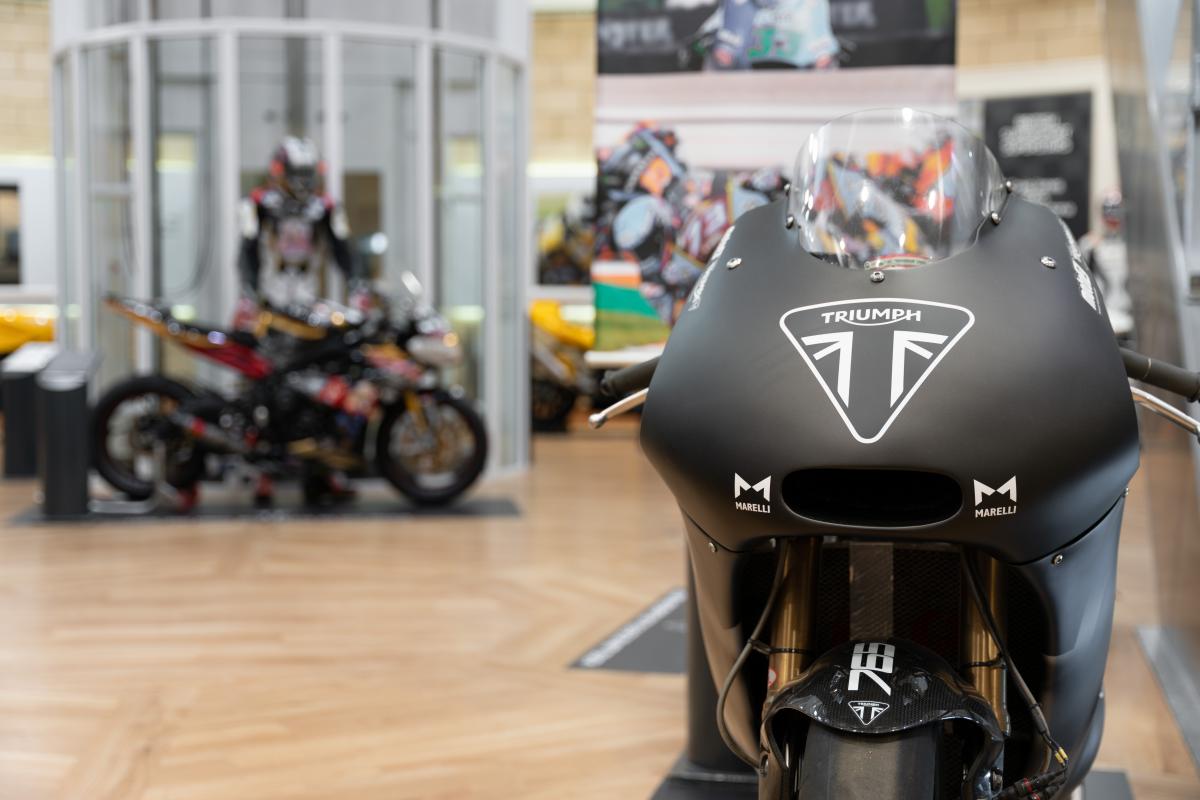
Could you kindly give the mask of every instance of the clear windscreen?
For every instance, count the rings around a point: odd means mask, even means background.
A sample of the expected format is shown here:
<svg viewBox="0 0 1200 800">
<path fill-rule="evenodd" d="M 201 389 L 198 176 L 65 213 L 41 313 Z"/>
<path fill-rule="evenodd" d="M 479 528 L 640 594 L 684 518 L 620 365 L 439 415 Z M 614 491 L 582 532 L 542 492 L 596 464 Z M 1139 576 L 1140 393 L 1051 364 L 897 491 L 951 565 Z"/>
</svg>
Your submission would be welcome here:
<svg viewBox="0 0 1200 800">
<path fill-rule="evenodd" d="M 997 162 L 983 142 L 955 122 L 939 116 L 905 108 L 857 112 L 829 122 L 810 135 L 797 156 L 789 199 L 789 212 L 795 219 L 804 248 L 813 255 L 849 268 L 884 269 L 910 267 L 948 258 L 970 247 L 987 216 L 1001 208 L 1007 190 Z"/>
</svg>

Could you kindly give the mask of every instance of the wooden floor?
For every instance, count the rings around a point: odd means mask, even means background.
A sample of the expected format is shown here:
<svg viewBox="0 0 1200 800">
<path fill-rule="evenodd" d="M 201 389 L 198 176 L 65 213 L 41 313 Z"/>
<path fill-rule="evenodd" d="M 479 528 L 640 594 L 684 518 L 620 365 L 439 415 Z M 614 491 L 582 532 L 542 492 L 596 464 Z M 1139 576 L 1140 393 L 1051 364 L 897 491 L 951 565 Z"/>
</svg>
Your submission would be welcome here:
<svg viewBox="0 0 1200 800">
<path fill-rule="evenodd" d="M 8 527 L 0 538 L 0 800 L 334 800 L 338 798 L 592 798 L 648 798 L 683 746 L 683 677 L 574 671 L 567 664 L 684 577 L 677 510 L 636 447 L 631 426 L 610 431 L 536 440 L 534 467 L 526 476 L 483 486 L 481 495 L 512 496 L 525 513 L 515 518 L 440 518 L 269 523 L 142 523 L 126 526 Z M 1107 682 L 1109 716 L 1101 763 L 1129 771 L 1139 800 L 1200 798 L 1200 781 L 1134 637 L 1133 625 L 1155 621 L 1152 564 L 1136 483 L 1121 565 L 1117 629 Z M 0 514 L 5 520 L 30 503 L 31 484 L 0 486 Z"/>
</svg>

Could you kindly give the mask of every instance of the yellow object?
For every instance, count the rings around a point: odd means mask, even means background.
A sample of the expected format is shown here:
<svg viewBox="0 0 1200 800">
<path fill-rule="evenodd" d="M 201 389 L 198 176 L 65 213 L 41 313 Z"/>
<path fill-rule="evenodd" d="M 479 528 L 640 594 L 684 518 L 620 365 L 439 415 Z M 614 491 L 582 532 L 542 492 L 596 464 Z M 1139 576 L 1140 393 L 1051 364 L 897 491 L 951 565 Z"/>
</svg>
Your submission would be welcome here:
<svg viewBox="0 0 1200 800">
<path fill-rule="evenodd" d="M 54 340 L 55 332 L 55 309 L 51 306 L 5 306 L 0 309 L 0 354 L 11 353 L 27 342 L 49 342 Z"/>
<path fill-rule="evenodd" d="M 562 317 L 560 304 L 553 300 L 542 299 L 533 301 L 530 308 L 530 318 L 533 325 L 563 343 L 584 350 L 590 350 L 594 345 L 595 333 L 592 328 L 567 321 Z"/>
</svg>

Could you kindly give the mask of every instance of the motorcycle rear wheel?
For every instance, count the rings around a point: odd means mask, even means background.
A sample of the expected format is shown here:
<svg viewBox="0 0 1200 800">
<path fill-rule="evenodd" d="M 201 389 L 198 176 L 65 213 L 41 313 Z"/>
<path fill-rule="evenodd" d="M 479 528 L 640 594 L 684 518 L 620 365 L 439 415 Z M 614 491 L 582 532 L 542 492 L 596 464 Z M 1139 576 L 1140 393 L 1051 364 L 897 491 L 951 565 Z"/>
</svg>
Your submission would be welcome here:
<svg viewBox="0 0 1200 800">
<path fill-rule="evenodd" d="M 189 489 L 203 477 L 204 457 L 197 445 L 178 430 L 164 438 L 154 429 L 166 411 L 196 398 L 195 392 L 183 384 L 160 375 L 147 375 L 130 378 L 115 384 L 101 397 L 91 414 L 91 445 L 95 467 L 104 480 L 133 500 L 146 500 L 154 494 L 155 483 L 138 468 L 153 458 L 155 439 L 162 441 L 166 449 L 166 481 L 177 489 Z M 129 422 L 129 430 L 122 430 L 119 425 Z M 171 430 L 165 424 L 160 430 Z"/>
<path fill-rule="evenodd" d="M 841 732 L 813 722 L 809 726 L 799 780 L 797 800 L 938 800 L 940 726 L 935 724 L 887 735 L 866 735 Z"/>
<path fill-rule="evenodd" d="M 443 390 L 419 392 L 424 420 L 414 420 L 404 402 L 394 404 L 385 411 L 377 432 L 375 458 L 378 470 L 396 489 L 418 505 L 434 506 L 447 504 L 457 499 L 476 481 L 485 466 L 489 440 L 482 419 L 470 403 Z"/>
</svg>

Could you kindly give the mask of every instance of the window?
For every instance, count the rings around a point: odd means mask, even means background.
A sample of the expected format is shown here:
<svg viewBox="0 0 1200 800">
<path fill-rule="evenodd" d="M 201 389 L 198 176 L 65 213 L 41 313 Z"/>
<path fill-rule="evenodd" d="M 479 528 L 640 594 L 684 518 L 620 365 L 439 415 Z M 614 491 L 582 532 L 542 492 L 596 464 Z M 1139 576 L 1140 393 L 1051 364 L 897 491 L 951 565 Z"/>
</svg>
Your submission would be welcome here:
<svg viewBox="0 0 1200 800">
<path fill-rule="evenodd" d="M 14 186 L 0 186 L 0 284 L 20 284 L 20 205 L 18 188 Z"/>
</svg>

